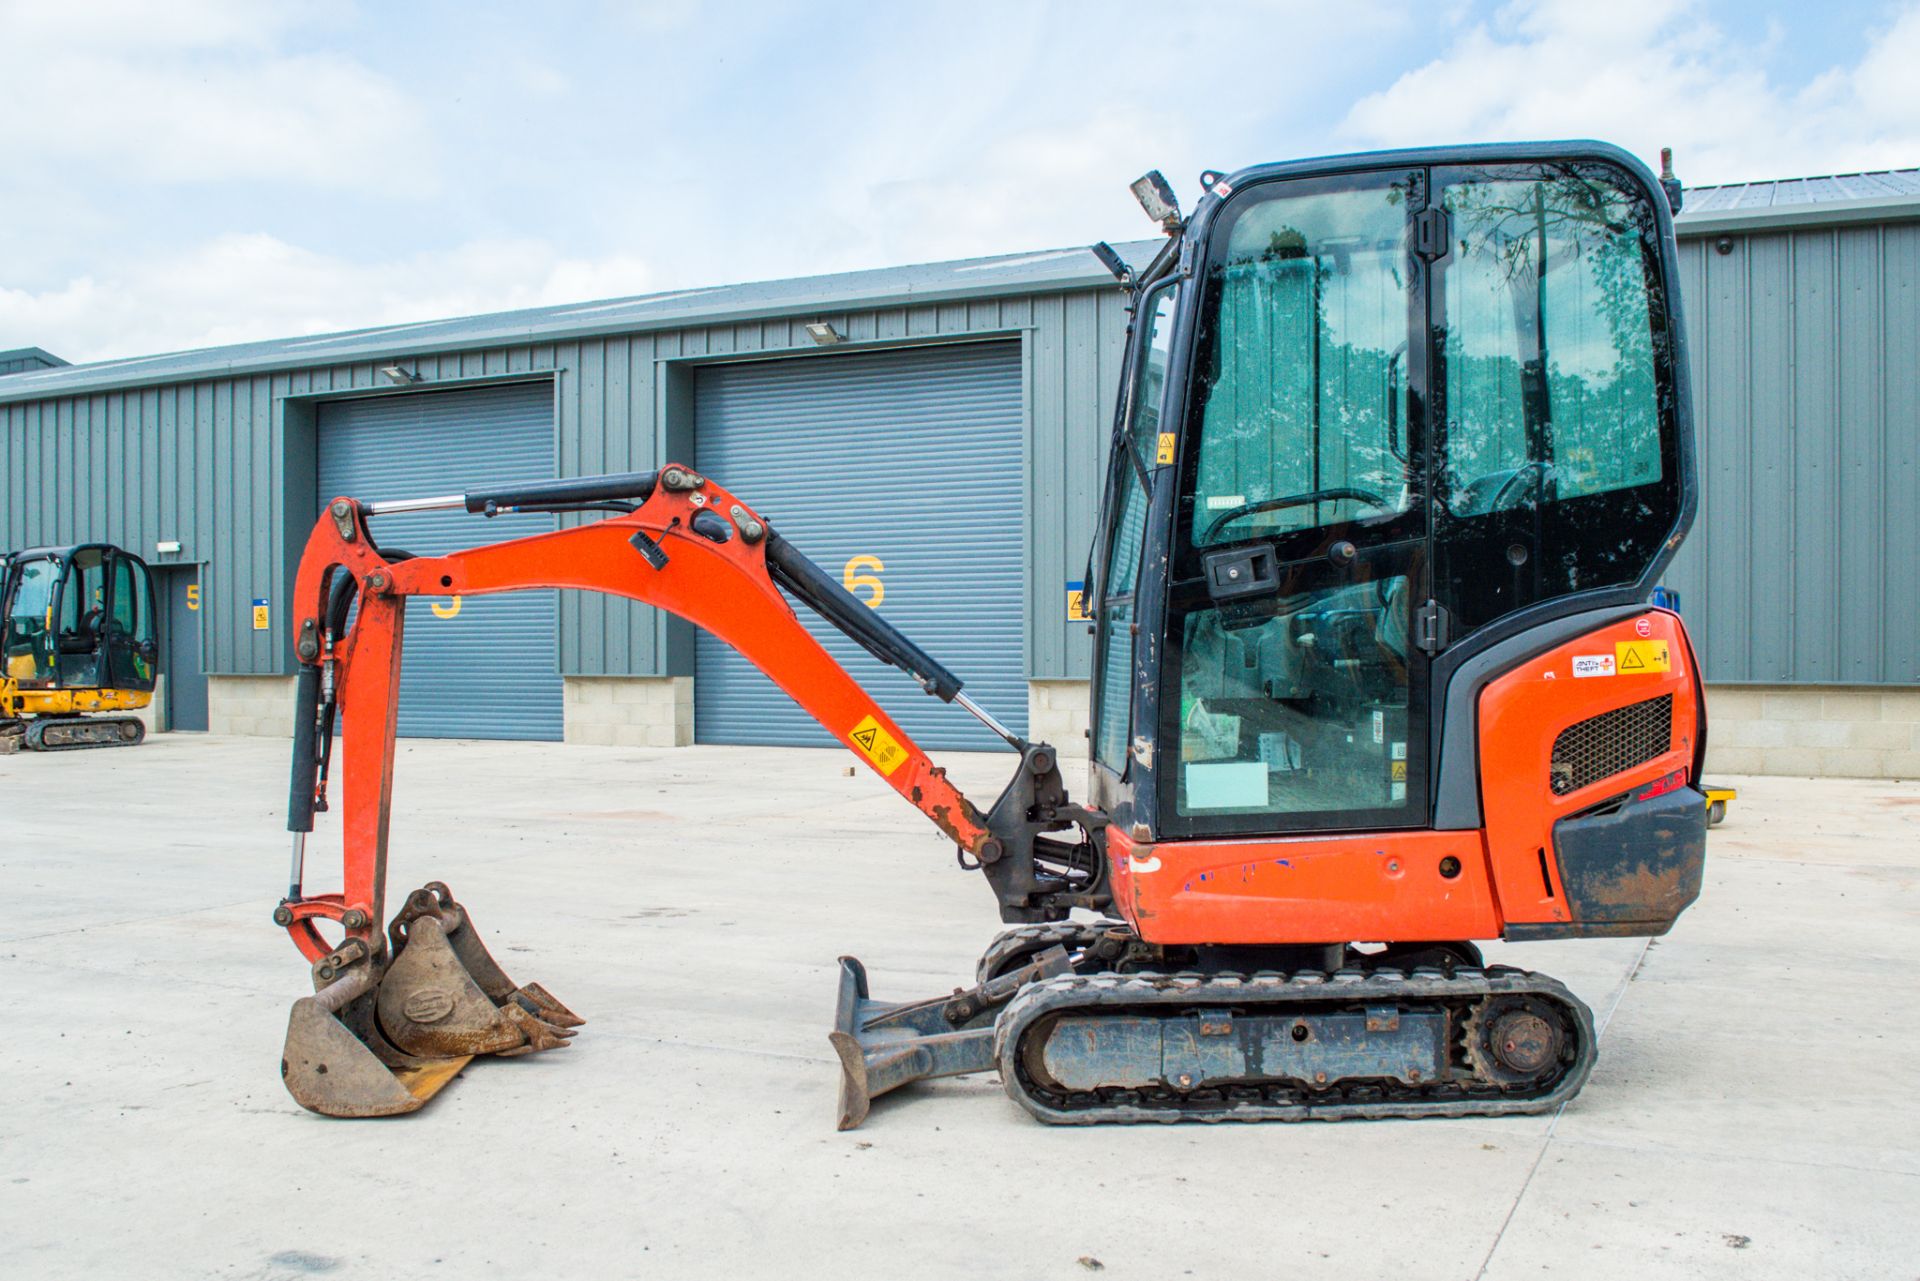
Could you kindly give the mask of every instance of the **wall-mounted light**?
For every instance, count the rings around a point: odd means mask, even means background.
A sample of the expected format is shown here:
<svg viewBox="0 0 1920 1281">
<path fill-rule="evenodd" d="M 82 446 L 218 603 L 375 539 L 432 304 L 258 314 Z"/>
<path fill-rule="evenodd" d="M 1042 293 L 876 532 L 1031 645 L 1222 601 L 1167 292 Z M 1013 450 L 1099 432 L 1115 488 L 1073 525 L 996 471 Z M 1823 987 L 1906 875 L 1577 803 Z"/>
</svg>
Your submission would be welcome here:
<svg viewBox="0 0 1920 1281">
<path fill-rule="evenodd" d="M 817 345 L 826 346 L 844 342 L 846 338 L 829 322 L 814 322 L 806 325 L 805 330 Z"/>
<path fill-rule="evenodd" d="M 178 554 L 182 549 L 182 543 L 176 540 L 162 540 L 155 544 L 156 553 L 161 555 Z"/>
<path fill-rule="evenodd" d="M 398 385 L 410 385 L 422 381 L 422 376 L 416 372 L 410 371 L 397 364 L 392 364 L 381 368 L 379 372 L 391 383 Z"/>
</svg>

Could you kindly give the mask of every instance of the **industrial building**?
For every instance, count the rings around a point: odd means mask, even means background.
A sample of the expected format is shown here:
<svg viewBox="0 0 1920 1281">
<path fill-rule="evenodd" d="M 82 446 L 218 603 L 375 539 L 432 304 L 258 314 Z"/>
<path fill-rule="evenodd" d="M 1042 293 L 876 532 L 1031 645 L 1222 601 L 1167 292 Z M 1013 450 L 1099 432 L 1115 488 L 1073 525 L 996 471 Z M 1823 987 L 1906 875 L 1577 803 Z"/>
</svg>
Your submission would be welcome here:
<svg viewBox="0 0 1920 1281">
<path fill-rule="evenodd" d="M 1070 615 L 1088 552 L 1126 320 L 1121 291 L 1089 251 L 1065 250 L 647 296 L 66 367 L 36 347 L 0 356 L 0 546 L 105 539 L 137 551 L 163 572 L 164 728 L 286 735 L 292 655 L 283 612 L 300 548 L 325 496 L 385 498 L 457 492 L 499 482 L 693 463 L 747 498 L 791 539 L 961 675 L 978 701 L 1014 728 L 1077 749 L 1086 728 L 1087 626 Z M 1713 686 L 1712 766 L 1738 772 L 1920 777 L 1920 169 L 1690 190 L 1678 224 L 1701 445 L 1702 515 L 1671 577 Z M 741 658 L 648 608 L 594 596 L 535 593 L 410 605 L 401 733 L 674 747 L 695 742 L 805 744 L 830 741 Z M 993 747 L 989 735 L 832 635 L 822 638 L 929 747 Z M 382 541 L 420 554 L 550 528 L 555 517 L 418 515 L 382 523 Z"/>
</svg>

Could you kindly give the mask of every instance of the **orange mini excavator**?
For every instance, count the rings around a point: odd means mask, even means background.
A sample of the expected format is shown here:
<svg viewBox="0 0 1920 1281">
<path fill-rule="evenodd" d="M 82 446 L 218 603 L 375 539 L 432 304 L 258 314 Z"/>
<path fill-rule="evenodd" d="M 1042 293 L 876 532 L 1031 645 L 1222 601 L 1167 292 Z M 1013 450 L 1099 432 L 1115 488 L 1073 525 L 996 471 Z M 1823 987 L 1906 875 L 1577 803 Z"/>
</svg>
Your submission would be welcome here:
<svg viewBox="0 0 1920 1281">
<path fill-rule="evenodd" d="M 1697 787 L 1705 727 L 1700 674 L 1678 616 L 1648 601 L 1693 517 L 1695 470 L 1672 224 L 1679 186 L 1605 144 L 1558 142 L 1366 154 L 1206 174 L 1191 218 L 1154 173 L 1135 192 L 1170 240 L 1138 273 L 1096 246 L 1130 296 L 1132 323 L 1092 566 L 1094 656 L 1090 795 L 1070 801 L 1052 747 L 1022 740 L 966 697 L 961 681 L 808 560 L 744 499 L 682 464 L 419 501 L 331 500 L 303 552 L 292 613 L 299 685 L 290 817 L 294 875 L 275 916 L 311 964 L 316 992 L 293 1007 L 282 1074 L 299 1103 L 325 1115 L 371 1116 L 415 1110 L 477 1054 L 519 1055 L 563 1045 L 581 1021 L 541 987 L 508 979 L 443 883 L 415 890 L 381 933 L 405 598 L 565 587 L 630 597 L 690 620 L 741 652 L 947 837 L 993 890 L 1006 923 L 965 991 L 916 1003 L 874 1001 L 859 962 L 843 958 L 834 1043 L 842 1066 L 841 1125 L 858 1125 L 875 1096 L 921 1077 L 994 1070 L 1018 1103 L 1048 1123 L 1490 1115 L 1548 1110 L 1576 1094 L 1596 1060 L 1589 1009 L 1554 979 L 1484 961 L 1474 941 L 1663 934 L 1700 890 L 1708 807 Z M 797 603 L 992 727 L 1020 757 L 1011 784 L 983 813 L 799 623 Z M 591 523 L 447 555 L 407 557 L 375 542 L 382 514 L 433 509 L 607 513 Z M 344 892 L 302 892 L 303 841 L 324 801 L 337 712 L 342 750 Z"/>
</svg>

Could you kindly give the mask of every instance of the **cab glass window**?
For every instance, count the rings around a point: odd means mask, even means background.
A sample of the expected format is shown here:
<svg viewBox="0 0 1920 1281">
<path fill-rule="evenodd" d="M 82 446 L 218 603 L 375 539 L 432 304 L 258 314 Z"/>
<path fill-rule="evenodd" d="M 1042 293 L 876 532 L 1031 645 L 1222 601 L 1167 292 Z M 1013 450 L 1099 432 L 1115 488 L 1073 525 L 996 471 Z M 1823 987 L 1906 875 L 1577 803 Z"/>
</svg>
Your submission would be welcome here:
<svg viewBox="0 0 1920 1281">
<path fill-rule="evenodd" d="M 102 550 L 89 548 L 76 552 L 69 561 L 67 579 L 61 594 L 60 615 L 60 630 L 63 647 L 70 649 L 98 635 L 104 621 L 107 589 L 106 559 Z"/>
<path fill-rule="evenodd" d="M 5 677 L 23 681 L 51 680 L 54 672 L 53 645 L 53 598 L 57 583 L 58 562 L 47 559 L 33 559 L 16 564 L 13 569 L 14 590 L 3 639 Z"/>
<path fill-rule="evenodd" d="M 1673 524 L 1678 504 L 1668 342 L 1658 281 L 1655 223 L 1647 198 L 1610 167 L 1569 165 L 1436 173 L 1436 188 L 1449 225 L 1450 249 L 1442 264 L 1444 451 L 1436 479 L 1438 552 L 1443 589 L 1466 629 L 1552 595 L 1634 582 Z"/>
<path fill-rule="evenodd" d="M 1225 213 L 1208 273 L 1200 332 L 1198 437 L 1194 481 L 1182 505 L 1188 546 L 1199 548 L 1359 520 L 1381 521 L 1407 511 L 1416 503 L 1405 397 L 1412 278 L 1407 251 L 1408 201 L 1415 175 L 1385 174 L 1288 183 L 1266 198 L 1250 191 Z"/>
<path fill-rule="evenodd" d="M 1170 283 L 1144 297 L 1126 390 L 1124 430 L 1118 434 L 1109 493 L 1116 513 L 1108 533 L 1099 630 L 1100 686 L 1094 748 L 1097 759 L 1115 770 L 1124 769 L 1130 726 L 1133 648 L 1134 594 L 1137 586 L 1150 496 L 1146 481 L 1158 459 L 1168 456 L 1160 444 L 1161 404 L 1177 288 Z"/>
<path fill-rule="evenodd" d="M 110 618 L 107 634 L 111 683 L 117 688 L 151 689 L 155 678 L 154 659 L 156 638 L 152 604 L 146 576 L 131 558 L 121 555 L 113 558 Z"/>
</svg>

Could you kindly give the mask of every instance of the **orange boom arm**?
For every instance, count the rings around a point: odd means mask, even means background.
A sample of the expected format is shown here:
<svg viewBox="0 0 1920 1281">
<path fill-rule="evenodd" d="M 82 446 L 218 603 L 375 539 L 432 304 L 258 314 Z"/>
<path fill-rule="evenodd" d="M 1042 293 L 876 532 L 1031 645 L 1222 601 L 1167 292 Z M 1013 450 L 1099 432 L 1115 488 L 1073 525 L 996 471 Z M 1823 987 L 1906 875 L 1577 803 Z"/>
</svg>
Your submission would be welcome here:
<svg viewBox="0 0 1920 1281">
<path fill-rule="evenodd" d="M 275 917 L 311 962 L 335 950 L 315 929 L 316 919 L 330 919 L 377 954 L 384 895 L 404 606 L 408 596 L 478 595 L 541 588 L 593 590 L 655 605 L 700 626 L 741 653 L 970 856 L 992 862 L 999 851 L 982 815 L 799 621 L 776 583 L 770 548 L 801 573 L 819 572 L 780 543 L 763 520 L 719 486 L 685 468 L 669 466 L 638 509 L 583 526 L 435 557 L 388 560 L 369 536 L 366 505 L 347 497 L 333 500 L 312 530 L 298 571 L 292 620 L 301 681 L 290 824 L 296 835 L 292 885 Z M 343 893 L 306 895 L 301 890 L 303 842 L 314 808 L 325 809 L 327 728 L 314 729 L 321 682 L 330 674 L 333 706 L 340 710 L 344 814 Z M 930 691 L 957 698 L 958 683 L 934 664 L 938 677 L 916 670 Z M 864 616 L 865 608 L 848 596 L 824 602 L 823 614 L 850 605 Z M 343 627 L 350 593 L 358 593 L 359 613 L 350 631 Z M 853 617 L 855 624 L 890 633 L 883 623 Z M 470 510 L 492 505 L 468 498 Z"/>
</svg>

